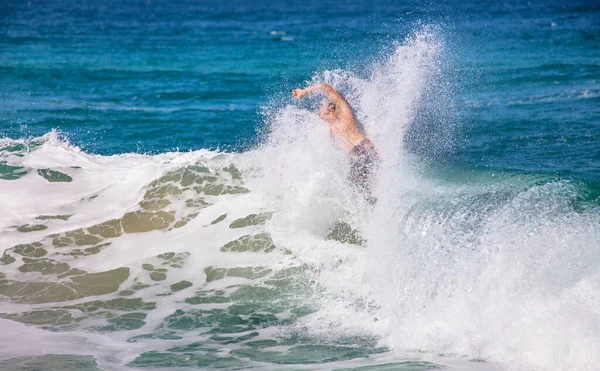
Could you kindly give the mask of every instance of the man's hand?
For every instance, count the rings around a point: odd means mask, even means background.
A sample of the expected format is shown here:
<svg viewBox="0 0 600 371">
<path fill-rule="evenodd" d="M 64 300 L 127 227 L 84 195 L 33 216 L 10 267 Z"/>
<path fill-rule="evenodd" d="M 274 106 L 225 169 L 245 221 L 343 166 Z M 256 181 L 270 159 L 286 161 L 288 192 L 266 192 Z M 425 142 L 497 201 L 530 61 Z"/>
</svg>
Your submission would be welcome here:
<svg viewBox="0 0 600 371">
<path fill-rule="evenodd" d="M 294 98 L 299 99 L 308 94 L 308 91 L 305 89 L 295 89 L 294 91 L 293 89 L 292 95 Z"/>
<path fill-rule="evenodd" d="M 294 98 L 299 99 L 303 97 L 308 94 L 314 93 L 320 91 L 326 92 L 330 90 L 331 90 L 337 93 L 332 87 L 325 83 L 321 83 L 323 84 L 317 84 L 306 87 L 308 88 L 302 89 L 297 89 L 293 90 L 292 95 Z"/>
</svg>

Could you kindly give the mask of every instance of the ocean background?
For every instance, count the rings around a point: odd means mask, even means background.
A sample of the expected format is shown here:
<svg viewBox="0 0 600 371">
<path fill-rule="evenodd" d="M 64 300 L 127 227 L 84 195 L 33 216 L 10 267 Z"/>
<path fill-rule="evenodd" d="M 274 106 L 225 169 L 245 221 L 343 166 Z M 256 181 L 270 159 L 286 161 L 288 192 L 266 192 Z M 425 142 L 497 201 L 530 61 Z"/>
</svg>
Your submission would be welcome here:
<svg viewBox="0 0 600 371">
<path fill-rule="evenodd" d="M 405 1 L 143 1 L 5 0 L 0 3 L 0 356 L 2 370 L 333 369 L 374 370 L 594 370 L 600 368 L 600 4 L 593 1 Z M 299 102 L 291 99 L 291 89 L 326 81 L 345 95 L 381 156 L 373 193 L 379 200 L 373 207 L 347 180 L 348 158 L 330 139 L 327 128 L 315 113 L 323 97 L 316 95 Z"/>
</svg>

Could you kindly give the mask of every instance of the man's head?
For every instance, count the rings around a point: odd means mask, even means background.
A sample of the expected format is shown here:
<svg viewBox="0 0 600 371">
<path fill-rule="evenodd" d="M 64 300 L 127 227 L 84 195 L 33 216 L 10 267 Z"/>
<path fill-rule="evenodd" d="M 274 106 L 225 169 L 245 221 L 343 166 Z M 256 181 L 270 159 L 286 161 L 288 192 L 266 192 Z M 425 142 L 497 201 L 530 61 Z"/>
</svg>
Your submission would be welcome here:
<svg viewBox="0 0 600 371">
<path fill-rule="evenodd" d="M 330 101 L 326 101 L 321 107 L 319 111 L 319 116 L 323 119 L 331 123 L 335 121 L 337 117 L 336 114 L 336 104 Z"/>
</svg>

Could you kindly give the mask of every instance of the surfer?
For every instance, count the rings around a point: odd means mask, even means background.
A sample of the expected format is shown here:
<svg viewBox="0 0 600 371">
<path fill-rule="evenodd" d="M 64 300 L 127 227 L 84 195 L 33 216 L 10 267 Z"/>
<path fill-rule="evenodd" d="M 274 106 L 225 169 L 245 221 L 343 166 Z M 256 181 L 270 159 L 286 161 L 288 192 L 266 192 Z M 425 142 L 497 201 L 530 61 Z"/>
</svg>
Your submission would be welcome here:
<svg viewBox="0 0 600 371">
<path fill-rule="evenodd" d="M 304 89 L 294 89 L 292 95 L 295 99 L 300 99 L 308 94 L 319 92 L 324 93 L 328 99 L 321 107 L 319 111 L 319 116 L 324 120 L 328 122 L 331 136 L 340 143 L 349 153 L 351 161 L 350 174 L 351 180 L 365 193 L 365 197 L 371 202 L 376 201 L 370 195 L 371 175 L 378 160 L 377 150 L 371 141 L 361 131 L 351 107 L 347 100 L 335 89 L 325 83 L 310 86 Z"/>
</svg>

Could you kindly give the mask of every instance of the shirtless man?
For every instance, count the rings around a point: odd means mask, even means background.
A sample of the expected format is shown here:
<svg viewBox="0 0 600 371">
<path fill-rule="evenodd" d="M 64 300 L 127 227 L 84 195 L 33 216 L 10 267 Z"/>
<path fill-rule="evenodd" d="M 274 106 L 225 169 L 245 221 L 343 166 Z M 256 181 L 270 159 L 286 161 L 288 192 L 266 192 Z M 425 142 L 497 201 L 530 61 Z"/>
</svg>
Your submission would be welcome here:
<svg viewBox="0 0 600 371">
<path fill-rule="evenodd" d="M 299 99 L 310 93 L 321 92 L 325 94 L 329 100 L 321 106 L 319 113 L 320 117 L 329 123 L 330 132 L 332 137 L 343 145 L 349 152 L 352 162 L 350 173 L 352 181 L 359 186 L 364 193 L 368 200 L 375 200 L 370 197 L 370 178 L 378 159 L 377 152 L 373 144 L 360 130 L 351 107 L 345 98 L 336 90 L 326 83 L 316 85 L 312 85 L 304 89 L 294 89 L 292 95 L 294 98 Z"/>
</svg>

